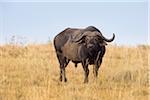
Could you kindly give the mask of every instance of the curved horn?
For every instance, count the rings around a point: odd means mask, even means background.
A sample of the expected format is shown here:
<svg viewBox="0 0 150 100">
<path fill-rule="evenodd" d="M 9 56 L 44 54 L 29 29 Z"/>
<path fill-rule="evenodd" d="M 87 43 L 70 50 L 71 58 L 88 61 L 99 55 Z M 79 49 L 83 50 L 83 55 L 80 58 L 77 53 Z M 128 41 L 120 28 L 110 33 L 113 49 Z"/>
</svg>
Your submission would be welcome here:
<svg viewBox="0 0 150 100">
<path fill-rule="evenodd" d="M 89 32 L 85 32 L 83 33 L 79 36 L 76 36 L 73 40 L 74 42 L 78 42 L 82 40 L 88 33 L 89 35 Z"/>
<path fill-rule="evenodd" d="M 114 32 L 113 34 L 113 37 L 110 39 L 105 38 L 100 32 L 100 35 L 99 35 L 104 41 L 108 42 L 112 42 L 114 40 L 115 36 Z"/>
</svg>

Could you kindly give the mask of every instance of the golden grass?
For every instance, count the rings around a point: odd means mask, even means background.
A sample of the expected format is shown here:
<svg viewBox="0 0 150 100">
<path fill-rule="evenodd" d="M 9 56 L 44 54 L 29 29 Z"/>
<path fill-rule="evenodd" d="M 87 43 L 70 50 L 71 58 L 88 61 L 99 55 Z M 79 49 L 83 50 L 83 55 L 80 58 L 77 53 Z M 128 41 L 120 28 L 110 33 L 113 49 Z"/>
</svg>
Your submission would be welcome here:
<svg viewBox="0 0 150 100">
<path fill-rule="evenodd" d="M 148 71 L 149 71 L 148 67 L 150 64 L 148 61 L 148 52 L 150 52 L 150 47 L 148 46 L 127 47 L 115 46 L 107 46 L 107 50 L 105 55 L 101 66 L 99 72 L 99 76 L 97 80 L 95 80 L 92 71 L 93 66 L 89 66 L 90 70 L 89 79 L 89 84 L 83 84 L 84 75 L 83 70 L 80 63 L 76 69 L 71 62 L 66 69 L 67 79 L 68 77 L 68 82 L 66 83 L 59 82 L 59 66 L 53 46 L 50 44 L 45 45 L 29 45 L 25 47 L 6 45 L 0 47 L 0 100 L 148 100 L 149 92 L 149 84 Z"/>
</svg>

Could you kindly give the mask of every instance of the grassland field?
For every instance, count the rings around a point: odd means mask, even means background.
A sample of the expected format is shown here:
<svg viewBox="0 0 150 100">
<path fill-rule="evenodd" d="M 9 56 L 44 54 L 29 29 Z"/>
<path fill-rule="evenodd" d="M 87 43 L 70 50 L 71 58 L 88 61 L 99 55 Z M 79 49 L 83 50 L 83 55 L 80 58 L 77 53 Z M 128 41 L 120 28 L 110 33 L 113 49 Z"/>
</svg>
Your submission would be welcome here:
<svg viewBox="0 0 150 100">
<path fill-rule="evenodd" d="M 68 81 L 67 83 L 61 82 L 59 80 L 59 64 L 55 52 L 53 45 L 51 44 L 44 44 L 38 45 L 34 44 L 25 46 L 25 47 L 14 45 L 8 45 L 0 46 L 0 100 L 148 100 L 150 87 L 149 81 L 150 61 L 148 58 L 150 58 L 150 46 L 143 45 L 131 47 L 125 46 L 110 45 L 106 47 L 106 52 L 104 56 L 102 64 L 100 67 L 99 72 L 98 79 L 95 79 L 93 73 L 93 66 L 89 66 L 90 71 L 89 78 L 89 84 L 83 84 L 84 76 L 83 69 L 80 63 L 76 69 L 73 63 L 70 62 L 66 69 L 66 74 Z"/>
</svg>

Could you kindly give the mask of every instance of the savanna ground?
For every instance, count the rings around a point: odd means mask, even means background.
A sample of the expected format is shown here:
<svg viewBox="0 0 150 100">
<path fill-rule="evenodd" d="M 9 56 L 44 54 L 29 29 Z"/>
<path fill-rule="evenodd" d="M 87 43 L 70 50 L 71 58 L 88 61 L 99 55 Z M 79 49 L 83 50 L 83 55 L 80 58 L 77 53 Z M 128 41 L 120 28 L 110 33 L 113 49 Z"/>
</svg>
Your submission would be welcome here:
<svg viewBox="0 0 150 100">
<path fill-rule="evenodd" d="M 143 46 L 145 45 L 133 47 L 115 46 L 107 46 L 107 50 L 105 55 L 101 66 L 99 71 L 99 75 L 97 80 L 95 80 L 92 72 L 93 66 L 89 66 L 90 70 L 89 79 L 89 84 L 83 84 L 84 75 L 83 70 L 81 65 L 79 64 L 77 68 L 75 68 L 73 63 L 69 63 L 66 69 L 67 79 L 68 77 L 68 83 L 59 82 L 59 66 L 53 46 L 50 44 L 46 44 L 44 45 L 29 45 L 25 47 L 10 45 L 5 45 L 0 47 L 0 100 L 148 100 L 149 92 L 149 80 L 148 75 L 150 63 L 148 61 L 148 52 L 150 52 L 150 46 Z"/>
</svg>

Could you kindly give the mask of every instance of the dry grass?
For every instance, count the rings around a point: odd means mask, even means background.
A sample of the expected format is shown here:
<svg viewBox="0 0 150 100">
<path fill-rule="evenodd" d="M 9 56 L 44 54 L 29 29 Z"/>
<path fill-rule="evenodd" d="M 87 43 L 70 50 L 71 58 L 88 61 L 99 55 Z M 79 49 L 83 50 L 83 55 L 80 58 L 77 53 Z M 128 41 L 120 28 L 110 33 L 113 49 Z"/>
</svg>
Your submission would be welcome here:
<svg viewBox="0 0 150 100">
<path fill-rule="evenodd" d="M 89 82 L 88 84 L 83 84 L 83 77 L 84 79 L 83 70 L 80 64 L 76 69 L 72 63 L 68 64 L 66 75 L 67 73 L 68 83 L 62 83 L 58 81 L 59 75 L 59 67 L 58 63 L 53 46 L 49 44 L 50 45 L 28 45 L 27 47 L 11 46 L 9 45 L 1 46 L 0 49 L 0 100 L 148 100 L 149 91 L 149 87 L 148 72 L 149 71 L 148 67 L 150 63 L 148 63 L 148 52 L 150 52 L 150 47 L 148 46 L 129 47 L 109 46 L 107 47 L 107 51 L 104 58 L 102 65 L 99 71 L 99 76 L 97 80 L 94 79 L 92 71 L 92 66 L 89 66 L 90 69 Z"/>
</svg>

